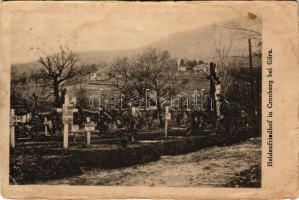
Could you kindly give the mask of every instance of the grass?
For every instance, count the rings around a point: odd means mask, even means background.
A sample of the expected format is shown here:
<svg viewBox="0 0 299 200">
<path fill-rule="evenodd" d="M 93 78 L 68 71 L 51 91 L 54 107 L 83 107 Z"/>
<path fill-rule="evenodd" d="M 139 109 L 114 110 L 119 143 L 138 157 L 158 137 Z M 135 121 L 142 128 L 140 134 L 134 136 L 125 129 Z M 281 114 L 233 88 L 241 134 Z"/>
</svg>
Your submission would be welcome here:
<svg viewBox="0 0 299 200">
<path fill-rule="evenodd" d="M 84 144 L 75 146 L 71 142 L 69 150 L 63 150 L 61 142 L 51 141 L 47 143 L 43 142 L 36 142 L 36 144 L 29 142 L 21 144 L 16 149 L 11 150 L 10 163 L 10 182 L 13 184 L 26 184 L 42 182 L 46 180 L 63 178 L 80 174 L 83 167 L 89 169 L 96 168 L 107 169 L 120 168 L 159 160 L 162 155 L 176 155 L 190 153 L 205 148 L 213 146 L 223 146 L 230 145 L 244 141 L 249 138 L 258 136 L 251 131 L 242 131 L 237 134 L 219 135 L 191 136 L 172 136 L 165 138 L 158 134 L 147 138 L 154 142 L 146 143 L 128 143 L 126 147 L 115 144 L 102 144 L 99 142 L 88 147 Z M 119 139 L 115 138 L 116 142 Z"/>
</svg>

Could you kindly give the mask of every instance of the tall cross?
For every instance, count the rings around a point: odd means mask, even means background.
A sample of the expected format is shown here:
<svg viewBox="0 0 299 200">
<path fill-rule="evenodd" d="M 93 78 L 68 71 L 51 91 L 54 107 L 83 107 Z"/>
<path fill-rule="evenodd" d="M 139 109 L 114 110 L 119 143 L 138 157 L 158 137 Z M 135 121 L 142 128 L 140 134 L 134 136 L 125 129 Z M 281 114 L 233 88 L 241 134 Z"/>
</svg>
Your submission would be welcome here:
<svg viewBox="0 0 299 200">
<path fill-rule="evenodd" d="M 92 122 L 90 121 L 90 117 L 86 117 L 86 120 L 85 129 L 87 132 L 87 145 L 89 146 L 91 142 L 90 139 L 91 141 L 91 131 L 94 131 L 95 130 L 95 126 L 94 122 Z"/>
<path fill-rule="evenodd" d="M 69 125 L 72 125 L 73 123 L 73 118 L 74 118 L 73 114 L 74 112 L 78 112 L 78 109 L 74 108 L 74 105 L 70 103 L 68 95 L 65 95 L 65 100 L 63 105 L 62 108 L 58 108 L 57 111 L 58 112 L 62 112 L 63 126 L 64 126 L 63 131 L 63 148 L 66 149 L 68 148 L 68 141 L 69 129 Z"/>
</svg>

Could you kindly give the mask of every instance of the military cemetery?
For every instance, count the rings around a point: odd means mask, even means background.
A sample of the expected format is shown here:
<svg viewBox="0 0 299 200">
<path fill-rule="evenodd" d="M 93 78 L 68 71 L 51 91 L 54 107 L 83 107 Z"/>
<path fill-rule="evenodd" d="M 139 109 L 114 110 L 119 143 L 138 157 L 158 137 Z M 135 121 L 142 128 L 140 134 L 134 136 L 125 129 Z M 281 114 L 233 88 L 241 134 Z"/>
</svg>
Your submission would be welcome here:
<svg viewBox="0 0 299 200">
<path fill-rule="evenodd" d="M 194 30 L 196 37 L 205 37 L 205 30 L 212 34 L 220 33 L 232 36 L 241 35 L 246 38 L 233 42 L 225 37 L 222 42 L 206 39 L 212 45 L 193 50 L 199 54 L 191 54 L 187 51 L 172 49 L 170 45 L 162 45 L 162 42 L 175 43 L 180 39 L 191 37 L 189 32 L 176 33 L 174 40 L 170 37 L 152 46 L 148 46 L 135 52 L 120 55 L 115 53 L 110 61 L 83 57 L 79 50 L 74 51 L 67 45 L 57 44 L 57 51 L 48 52 L 43 48 L 40 58 L 31 63 L 17 63 L 12 65 L 11 78 L 10 137 L 10 184 L 55 184 L 100 185 L 189 186 L 261 187 L 260 139 L 261 135 L 261 33 L 241 23 L 237 27 L 229 23 L 219 27 Z M 200 52 L 209 49 L 213 52 L 213 56 L 205 56 Z M 176 182 L 171 179 L 179 176 L 180 171 L 184 177 Z M 157 180 L 149 174 L 155 174 L 161 175 L 161 180 Z M 184 174 L 187 170 L 193 171 L 195 175 Z M 207 180 L 203 178 L 207 173 L 212 175 Z M 222 181 L 213 182 L 218 175 Z M 164 171 L 160 171 L 161 165 Z"/>
</svg>

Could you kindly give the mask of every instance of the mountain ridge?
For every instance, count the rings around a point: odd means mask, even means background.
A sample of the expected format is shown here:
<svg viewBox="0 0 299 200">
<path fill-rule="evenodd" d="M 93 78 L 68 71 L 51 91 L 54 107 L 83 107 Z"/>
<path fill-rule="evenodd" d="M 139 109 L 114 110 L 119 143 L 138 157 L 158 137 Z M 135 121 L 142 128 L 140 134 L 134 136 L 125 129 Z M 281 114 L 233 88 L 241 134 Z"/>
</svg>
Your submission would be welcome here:
<svg viewBox="0 0 299 200">
<path fill-rule="evenodd" d="M 223 28 L 227 22 L 224 23 L 215 25 L 215 24 L 208 25 L 197 28 L 176 33 L 152 43 L 144 46 L 132 49 L 114 50 L 90 51 L 83 51 L 85 52 L 75 51 L 78 56 L 82 64 L 88 65 L 95 64 L 101 64 L 105 63 L 109 65 L 116 57 L 128 56 L 128 57 L 140 54 L 145 50 L 149 48 L 155 48 L 169 51 L 172 57 L 178 59 L 184 58 L 189 59 L 194 59 L 207 61 L 212 61 L 215 54 L 216 47 L 225 47 L 231 45 L 230 52 L 231 56 L 239 56 L 247 53 L 248 47 L 247 38 L 233 38 L 237 35 L 234 30 Z M 36 61 L 31 63 L 12 64 L 16 71 L 31 70 L 36 70 L 39 65 Z"/>
</svg>

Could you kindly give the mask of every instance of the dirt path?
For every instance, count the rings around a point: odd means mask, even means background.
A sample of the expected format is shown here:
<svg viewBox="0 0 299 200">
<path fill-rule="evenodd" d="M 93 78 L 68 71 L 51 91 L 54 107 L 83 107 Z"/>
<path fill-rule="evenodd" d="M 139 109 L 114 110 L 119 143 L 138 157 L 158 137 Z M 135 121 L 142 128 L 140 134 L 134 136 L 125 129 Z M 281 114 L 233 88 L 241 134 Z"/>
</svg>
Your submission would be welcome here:
<svg viewBox="0 0 299 200">
<path fill-rule="evenodd" d="M 236 178 L 240 172 L 248 169 L 254 165 L 259 165 L 261 161 L 260 138 L 253 138 L 243 143 L 226 147 L 214 147 L 183 155 L 175 156 L 168 156 L 162 157 L 159 161 L 120 169 L 108 170 L 100 170 L 86 171 L 81 175 L 55 181 L 50 181 L 44 184 L 72 184 L 81 185 L 132 186 L 183 186 L 187 187 L 196 186 L 225 186 L 232 178 Z"/>
</svg>

